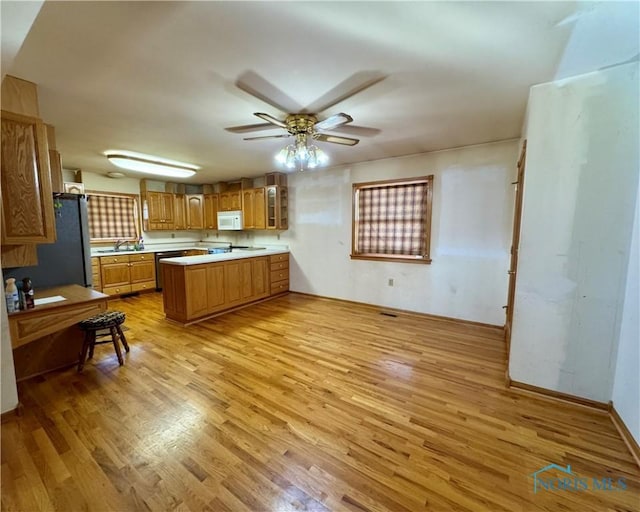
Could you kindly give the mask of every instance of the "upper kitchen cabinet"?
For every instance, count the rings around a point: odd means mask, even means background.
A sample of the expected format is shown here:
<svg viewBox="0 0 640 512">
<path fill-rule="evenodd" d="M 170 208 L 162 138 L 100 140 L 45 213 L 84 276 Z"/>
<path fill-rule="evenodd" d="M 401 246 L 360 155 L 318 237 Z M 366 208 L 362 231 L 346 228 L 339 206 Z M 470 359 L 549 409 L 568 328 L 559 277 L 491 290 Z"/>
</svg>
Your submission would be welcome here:
<svg viewBox="0 0 640 512">
<path fill-rule="evenodd" d="M 204 219 L 203 215 L 204 205 L 204 196 L 201 194 L 187 194 L 185 197 L 187 228 L 192 230 L 204 228 Z"/>
<path fill-rule="evenodd" d="M 174 230 L 187 230 L 186 207 L 185 194 L 174 194 L 174 205 L 175 209 L 174 220 Z"/>
<path fill-rule="evenodd" d="M 217 229 L 217 217 L 219 198 L 218 194 L 204 194 L 204 229 Z"/>
<path fill-rule="evenodd" d="M 237 211 L 241 210 L 242 204 L 242 193 L 239 189 L 238 191 L 223 192 L 219 194 L 219 211 Z"/>
<path fill-rule="evenodd" d="M 40 119 L 3 110 L 1 116 L 1 152 L 2 230 L 2 244 L 12 244 L 51 243 L 55 241 L 55 224 L 46 127 Z"/>
<path fill-rule="evenodd" d="M 147 208 L 148 218 L 145 222 L 145 230 L 171 230 L 175 229 L 175 225 L 174 221 L 175 217 L 174 194 L 162 192 L 147 191 L 145 195 L 145 199 L 147 203 Z"/>
<path fill-rule="evenodd" d="M 265 187 L 266 193 L 266 229 L 284 230 L 288 230 L 288 192 L 287 187 L 274 185 Z"/>
<path fill-rule="evenodd" d="M 256 188 L 242 191 L 242 205 L 244 229 L 266 229 L 266 223 L 265 190 L 265 188 Z"/>
</svg>

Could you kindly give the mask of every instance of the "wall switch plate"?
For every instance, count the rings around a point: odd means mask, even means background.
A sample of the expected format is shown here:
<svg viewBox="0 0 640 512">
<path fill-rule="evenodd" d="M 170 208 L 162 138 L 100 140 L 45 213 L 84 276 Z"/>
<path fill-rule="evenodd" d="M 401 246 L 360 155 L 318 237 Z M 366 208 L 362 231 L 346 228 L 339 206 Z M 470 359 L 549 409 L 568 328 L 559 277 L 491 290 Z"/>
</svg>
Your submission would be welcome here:
<svg viewBox="0 0 640 512">
<path fill-rule="evenodd" d="M 389 278 L 388 281 L 388 286 L 393 287 L 394 285 L 394 280 L 393 278 Z"/>
</svg>

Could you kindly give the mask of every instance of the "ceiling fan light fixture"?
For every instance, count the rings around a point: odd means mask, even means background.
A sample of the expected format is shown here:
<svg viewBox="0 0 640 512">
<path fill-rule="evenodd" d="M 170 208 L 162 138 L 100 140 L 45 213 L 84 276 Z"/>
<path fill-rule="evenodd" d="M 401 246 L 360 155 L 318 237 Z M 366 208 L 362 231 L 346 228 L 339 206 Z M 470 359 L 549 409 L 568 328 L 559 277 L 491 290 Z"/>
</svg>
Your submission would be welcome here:
<svg viewBox="0 0 640 512">
<path fill-rule="evenodd" d="M 104 154 L 113 165 L 121 168 L 138 172 L 166 177 L 181 178 L 193 176 L 199 168 L 195 165 L 166 159 L 150 155 L 128 151 L 120 150 L 107 150 Z"/>
<path fill-rule="evenodd" d="M 296 135 L 296 144 L 290 144 L 283 148 L 276 154 L 275 159 L 279 164 L 289 169 L 293 169 L 297 166 L 299 170 L 310 169 L 325 165 L 329 159 L 325 152 L 315 145 L 308 145 L 308 138 L 306 133 Z"/>
</svg>

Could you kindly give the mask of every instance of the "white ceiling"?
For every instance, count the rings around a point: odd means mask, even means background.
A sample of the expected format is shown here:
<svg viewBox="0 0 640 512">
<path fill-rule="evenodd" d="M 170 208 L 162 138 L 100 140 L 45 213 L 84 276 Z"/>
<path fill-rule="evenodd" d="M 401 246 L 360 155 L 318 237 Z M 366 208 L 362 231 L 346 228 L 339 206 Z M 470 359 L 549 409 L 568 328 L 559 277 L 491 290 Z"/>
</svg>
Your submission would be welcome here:
<svg viewBox="0 0 640 512">
<path fill-rule="evenodd" d="M 273 156 L 286 140 L 242 141 L 242 137 L 285 133 L 277 129 L 246 134 L 226 132 L 227 127 L 262 123 L 252 112 L 265 112 L 280 118 L 286 113 L 242 91 L 234 83 L 241 77 L 272 99 L 284 101 L 286 110 L 306 107 L 327 94 L 334 97 L 370 76 L 384 75 L 388 78 L 321 113 L 321 118 L 343 111 L 355 118 L 352 124 L 381 130 L 352 148 L 319 142 L 337 165 L 519 137 L 530 85 L 553 80 L 571 32 L 571 23 L 561 23 L 576 12 L 576 3 L 563 2 L 46 2 L 7 72 L 39 85 L 41 117 L 55 126 L 64 167 L 105 173 L 114 169 L 102 154 L 106 149 L 125 149 L 197 164 L 203 168 L 191 181 L 203 183 L 262 174 L 275 169 Z"/>
</svg>

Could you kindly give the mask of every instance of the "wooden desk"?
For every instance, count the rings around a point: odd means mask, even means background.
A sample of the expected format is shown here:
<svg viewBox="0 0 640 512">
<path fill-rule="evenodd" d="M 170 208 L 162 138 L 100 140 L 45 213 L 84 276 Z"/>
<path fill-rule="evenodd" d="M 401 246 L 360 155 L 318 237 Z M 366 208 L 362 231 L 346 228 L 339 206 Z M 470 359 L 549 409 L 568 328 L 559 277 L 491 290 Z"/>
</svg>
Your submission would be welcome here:
<svg viewBox="0 0 640 512">
<path fill-rule="evenodd" d="M 30 309 L 8 314 L 16 375 L 18 381 L 55 369 L 77 363 L 83 339 L 83 333 L 76 324 L 81 321 L 107 309 L 108 295 L 77 285 L 68 285 L 36 291 L 36 298 L 40 299 L 48 297 L 61 296 L 67 300 L 40 305 Z"/>
</svg>

